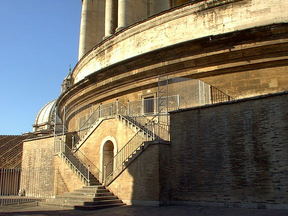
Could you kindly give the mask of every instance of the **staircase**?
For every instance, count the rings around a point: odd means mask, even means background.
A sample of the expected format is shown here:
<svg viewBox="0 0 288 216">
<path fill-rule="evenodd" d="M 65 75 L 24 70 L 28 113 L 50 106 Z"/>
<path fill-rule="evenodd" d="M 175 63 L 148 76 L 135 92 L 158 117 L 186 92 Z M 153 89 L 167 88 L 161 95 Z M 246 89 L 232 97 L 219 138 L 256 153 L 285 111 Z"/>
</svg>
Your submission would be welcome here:
<svg viewBox="0 0 288 216">
<path fill-rule="evenodd" d="M 154 121 L 155 116 L 151 119 L 144 117 L 137 118 L 125 115 L 127 112 L 119 112 L 119 105 L 117 102 L 117 106 L 111 106 L 112 108 L 106 114 L 100 110 L 101 112 L 94 112 L 91 116 L 93 116 L 93 120 L 88 120 L 84 123 L 87 130 L 83 133 L 81 141 L 76 144 L 77 150 L 72 150 L 64 143 L 60 140 L 60 147 L 58 153 L 58 155 L 87 186 L 69 193 L 64 193 L 66 194 L 56 196 L 56 198 L 47 200 L 44 204 L 51 205 L 60 205 L 60 206 L 84 210 L 90 210 L 124 205 L 121 200 L 114 196 L 110 191 L 100 184 L 97 178 L 99 178 L 99 170 L 97 169 L 98 175 L 93 175 L 96 173 L 91 171 L 94 165 L 88 161 L 84 160 L 85 156 L 84 154 L 79 157 L 74 154 L 82 152 L 78 149 L 86 139 L 97 127 L 103 119 L 103 117 L 107 118 L 116 117 L 128 127 L 135 131 L 134 135 L 128 142 L 114 157 L 110 163 L 106 164 L 103 175 L 105 176 L 105 180 L 104 185 L 108 185 L 119 175 L 125 170 L 128 165 L 143 152 L 148 145 L 146 141 L 150 141 L 163 139 L 161 135 L 163 135 L 158 124 Z M 112 173 L 106 173 L 106 170 L 113 170 Z M 117 112 L 114 111 L 113 107 L 117 107 Z"/>
<path fill-rule="evenodd" d="M 90 186 L 85 186 L 80 189 L 75 190 L 72 192 L 65 193 L 61 195 L 57 195 L 55 198 L 46 200 L 41 202 L 40 205 L 48 205 L 59 206 L 67 208 L 71 208 L 79 210 L 93 210 L 112 207 L 117 207 L 125 205 L 124 203 L 115 196 L 110 191 L 100 184 L 96 184 L 98 185 Z"/>
<path fill-rule="evenodd" d="M 60 158 L 66 163 L 75 174 L 79 176 L 79 177 L 86 185 L 90 185 L 90 186 L 99 184 L 99 182 L 95 176 L 91 173 L 89 167 L 79 160 L 71 151 L 67 150 L 66 151 L 59 154 Z"/>
<path fill-rule="evenodd" d="M 121 115 L 118 115 L 118 119 L 122 122 L 128 127 L 129 127 L 136 132 L 134 136 L 126 143 L 123 148 L 119 150 L 117 154 L 115 155 L 111 161 L 104 166 L 105 170 L 105 174 L 106 177 L 104 183 L 107 186 L 111 184 L 129 165 L 135 159 L 145 150 L 148 145 L 147 141 L 160 140 L 165 140 L 166 137 L 169 137 L 169 131 L 161 127 L 156 123 L 154 121 L 155 116 L 150 119 L 144 116 L 137 117 L 133 117 Z M 112 170 L 112 172 L 107 172 L 106 170 Z"/>
</svg>

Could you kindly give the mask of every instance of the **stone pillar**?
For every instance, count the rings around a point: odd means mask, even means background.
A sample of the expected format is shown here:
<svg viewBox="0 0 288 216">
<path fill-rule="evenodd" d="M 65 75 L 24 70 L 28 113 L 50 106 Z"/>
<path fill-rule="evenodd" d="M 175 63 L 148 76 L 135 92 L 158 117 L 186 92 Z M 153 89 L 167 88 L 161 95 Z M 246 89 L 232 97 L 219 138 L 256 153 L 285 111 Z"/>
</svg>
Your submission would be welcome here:
<svg viewBox="0 0 288 216">
<path fill-rule="evenodd" d="M 167 10 L 171 8 L 170 1 L 171 0 L 150 0 L 150 7 L 149 14 L 147 15 L 151 16 L 155 14 L 159 13 L 165 10 Z"/>
<path fill-rule="evenodd" d="M 128 23 L 127 22 L 127 6 L 128 0 L 118 0 L 118 22 L 117 31 L 118 31 L 126 27 Z"/>
<path fill-rule="evenodd" d="M 117 28 L 117 22 L 118 4 L 118 0 L 106 0 L 105 11 L 105 37 L 109 37 L 110 36 L 114 33 L 116 28 Z"/>
<path fill-rule="evenodd" d="M 90 50 L 98 43 L 103 39 L 104 35 L 104 31 L 105 25 L 104 27 L 105 5 L 105 1 L 101 0 L 82 0 L 82 4 L 81 23 L 80 29 L 79 50 L 78 59 L 80 59 Z"/>
</svg>

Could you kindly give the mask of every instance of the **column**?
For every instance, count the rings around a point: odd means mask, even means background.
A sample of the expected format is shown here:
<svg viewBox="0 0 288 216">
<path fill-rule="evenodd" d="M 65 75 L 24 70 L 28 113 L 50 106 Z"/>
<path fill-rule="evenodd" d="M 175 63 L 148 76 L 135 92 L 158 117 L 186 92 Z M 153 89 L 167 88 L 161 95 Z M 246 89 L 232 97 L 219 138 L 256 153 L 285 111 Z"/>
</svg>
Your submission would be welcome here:
<svg viewBox="0 0 288 216">
<path fill-rule="evenodd" d="M 114 33 L 116 28 L 117 28 L 117 22 L 118 4 L 118 0 L 106 0 L 105 11 L 105 37 L 109 37 L 110 36 Z"/>
<path fill-rule="evenodd" d="M 82 3 L 81 21 L 80 32 L 79 47 L 79 51 L 78 60 L 80 59 L 90 50 L 98 43 L 102 40 L 104 36 L 105 26 L 104 24 L 105 20 L 105 1 L 101 0 L 83 0 Z"/>
<path fill-rule="evenodd" d="M 86 35 L 86 31 L 87 25 L 86 27 L 87 19 L 87 14 L 88 2 L 87 0 L 83 0 L 82 3 L 81 19 L 80 30 L 79 46 L 78 57 L 78 61 L 84 55 L 85 51 L 85 45 Z"/>
<path fill-rule="evenodd" d="M 167 10 L 171 8 L 170 4 L 170 0 L 150 0 L 150 7 L 151 7 L 149 11 L 149 14 L 147 15 L 151 16 L 155 14 L 159 13 L 165 10 Z"/>
<path fill-rule="evenodd" d="M 118 0 L 118 22 L 117 31 L 118 31 L 126 27 L 127 25 L 127 0 Z"/>
</svg>

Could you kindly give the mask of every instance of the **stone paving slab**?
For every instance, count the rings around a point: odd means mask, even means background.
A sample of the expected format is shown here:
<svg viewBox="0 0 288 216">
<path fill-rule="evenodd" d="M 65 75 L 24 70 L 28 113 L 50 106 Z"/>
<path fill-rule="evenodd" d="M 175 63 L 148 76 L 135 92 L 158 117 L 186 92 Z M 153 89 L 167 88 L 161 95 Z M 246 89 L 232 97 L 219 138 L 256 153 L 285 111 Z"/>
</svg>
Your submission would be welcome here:
<svg viewBox="0 0 288 216">
<path fill-rule="evenodd" d="M 19 205 L 19 206 L 0 207 L 0 216 L 48 216 L 52 215 L 63 216 L 82 216 L 80 215 L 87 216 L 85 215 L 94 216 L 159 216 L 222 216 L 288 216 L 288 210 L 261 209 L 246 209 L 228 208 L 206 207 L 198 207 L 178 206 L 156 207 L 140 207 L 130 206 L 118 207 L 107 209 L 98 210 L 92 211 L 88 211 L 70 210 L 58 208 L 51 207 L 35 206 L 28 206 L 30 205 L 23 206 Z"/>
</svg>

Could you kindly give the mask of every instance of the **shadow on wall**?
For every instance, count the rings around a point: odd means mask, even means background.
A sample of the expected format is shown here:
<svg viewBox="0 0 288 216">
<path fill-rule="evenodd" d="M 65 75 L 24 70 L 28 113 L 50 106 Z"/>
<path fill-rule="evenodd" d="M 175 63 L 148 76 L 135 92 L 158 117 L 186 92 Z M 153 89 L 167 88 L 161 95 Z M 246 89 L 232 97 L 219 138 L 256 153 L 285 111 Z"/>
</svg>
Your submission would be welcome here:
<svg viewBox="0 0 288 216">
<path fill-rule="evenodd" d="M 109 189 L 122 200 L 127 204 L 138 205 L 158 206 L 162 201 L 166 201 L 167 198 L 162 186 L 166 186 L 163 180 L 166 180 L 165 176 L 167 176 L 166 171 L 167 166 L 165 165 L 169 160 L 169 151 L 170 145 L 164 142 L 146 142 L 144 150 L 137 156 L 134 156 L 133 161 L 130 161 L 127 169 L 126 169 L 109 185 Z M 162 167 L 159 165 L 162 164 Z"/>
</svg>

